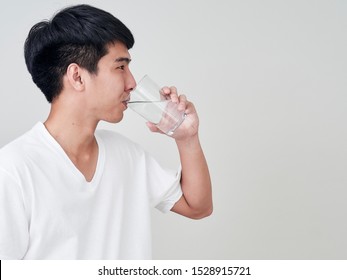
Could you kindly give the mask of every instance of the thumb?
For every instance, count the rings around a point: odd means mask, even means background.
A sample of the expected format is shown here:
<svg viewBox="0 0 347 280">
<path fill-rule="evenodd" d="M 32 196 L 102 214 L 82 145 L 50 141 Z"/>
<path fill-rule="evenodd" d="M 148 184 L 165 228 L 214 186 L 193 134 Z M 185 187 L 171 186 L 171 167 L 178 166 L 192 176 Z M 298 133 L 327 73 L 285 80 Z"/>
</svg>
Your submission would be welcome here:
<svg viewBox="0 0 347 280">
<path fill-rule="evenodd" d="M 150 130 L 152 132 L 162 133 L 158 127 L 154 124 L 150 122 L 147 122 L 146 124 L 147 126 Z"/>
</svg>

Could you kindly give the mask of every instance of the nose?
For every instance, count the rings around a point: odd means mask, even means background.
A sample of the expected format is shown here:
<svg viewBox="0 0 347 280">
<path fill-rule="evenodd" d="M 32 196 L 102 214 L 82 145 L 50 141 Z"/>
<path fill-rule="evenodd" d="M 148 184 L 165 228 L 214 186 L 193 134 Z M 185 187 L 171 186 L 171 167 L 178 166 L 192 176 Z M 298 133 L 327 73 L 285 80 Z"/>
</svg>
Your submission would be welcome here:
<svg viewBox="0 0 347 280">
<path fill-rule="evenodd" d="M 126 92 L 130 92 L 129 93 L 136 87 L 136 82 L 130 70 L 129 69 L 128 74 L 126 80 Z"/>
</svg>

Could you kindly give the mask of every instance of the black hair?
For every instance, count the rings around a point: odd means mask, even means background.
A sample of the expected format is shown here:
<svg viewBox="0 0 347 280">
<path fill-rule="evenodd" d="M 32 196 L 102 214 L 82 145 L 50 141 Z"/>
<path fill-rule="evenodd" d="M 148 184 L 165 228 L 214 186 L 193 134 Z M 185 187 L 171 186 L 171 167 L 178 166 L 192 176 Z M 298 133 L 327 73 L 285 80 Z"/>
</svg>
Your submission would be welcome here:
<svg viewBox="0 0 347 280">
<path fill-rule="evenodd" d="M 76 63 L 87 70 L 91 73 L 97 73 L 97 65 L 101 57 L 107 54 L 109 44 L 117 42 L 122 42 L 129 50 L 134 44 L 134 38 L 130 30 L 119 20 L 109 13 L 100 9 L 87 5 L 76 5 L 64 9 L 59 12 L 50 20 L 42 21 L 34 25 L 31 29 L 25 42 L 24 48 L 25 62 L 34 82 L 44 94 L 48 102 L 52 102 L 59 94 L 63 88 L 63 78 L 69 64 Z"/>
</svg>

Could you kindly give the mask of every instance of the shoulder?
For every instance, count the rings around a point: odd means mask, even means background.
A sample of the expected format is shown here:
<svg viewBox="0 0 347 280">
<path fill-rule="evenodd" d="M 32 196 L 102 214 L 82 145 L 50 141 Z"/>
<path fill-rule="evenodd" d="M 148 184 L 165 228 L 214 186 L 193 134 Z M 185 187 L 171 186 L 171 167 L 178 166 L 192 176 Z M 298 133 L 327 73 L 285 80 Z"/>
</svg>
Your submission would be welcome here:
<svg viewBox="0 0 347 280">
<path fill-rule="evenodd" d="M 0 149 L 0 163 L 5 160 L 7 161 L 8 160 L 14 157 L 21 155 L 26 149 L 26 134 L 23 135 L 10 142 Z"/>
<path fill-rule="evenodd" d="M 100 129 L 101 130 L 98 129 L 95 134 L 98 140 L 101 140 L 105 146 L 108 150 L 112 149 L 112 150 L 132 152 L 141 153 L 145 153 L 144 149 L 137 143 L 131 140 L 125 136 L 120 134 L 120 133 L 108 130 Z"/>
<path fill-rule="evenodd" d="M 120 134 L 120 133 L 114 131 L 102 129 L 98 129 L 97 131 L 96 129 L 96 137 L 100 139 L 106 144 L 116 145 L 120 145 L 134 147 L 141 147 L 137 143 L 131 140 L 125 136 Z"/>
<path fill-rule="evenodd" d="M 19 164 L 25 161 L 26 158 L 30 155 L 32 151 L 36 150 L 36 148 L 42 146 L 39 142 L 39 137 L 37 137 L 38 124 L 33 127 L 33 128 L 4 146 L 0 150 L 0 166 L 8 166 L 14 164 Z"/>
</svg>

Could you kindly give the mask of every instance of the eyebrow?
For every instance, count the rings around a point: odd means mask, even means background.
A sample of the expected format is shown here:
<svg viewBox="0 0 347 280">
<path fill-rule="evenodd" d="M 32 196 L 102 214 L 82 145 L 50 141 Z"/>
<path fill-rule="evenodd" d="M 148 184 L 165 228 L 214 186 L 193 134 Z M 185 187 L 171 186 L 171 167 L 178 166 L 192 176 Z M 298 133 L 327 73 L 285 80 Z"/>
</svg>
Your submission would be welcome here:
<svg viewBox="0 0 347 280">
<path fill-rule="evenodd" d="M 131 59 L 127 57 L 120 57 L 116 59 L 115 58 L 115 62 L 126 62 L 128 65 L 131 61 Z"/>
</svg>

